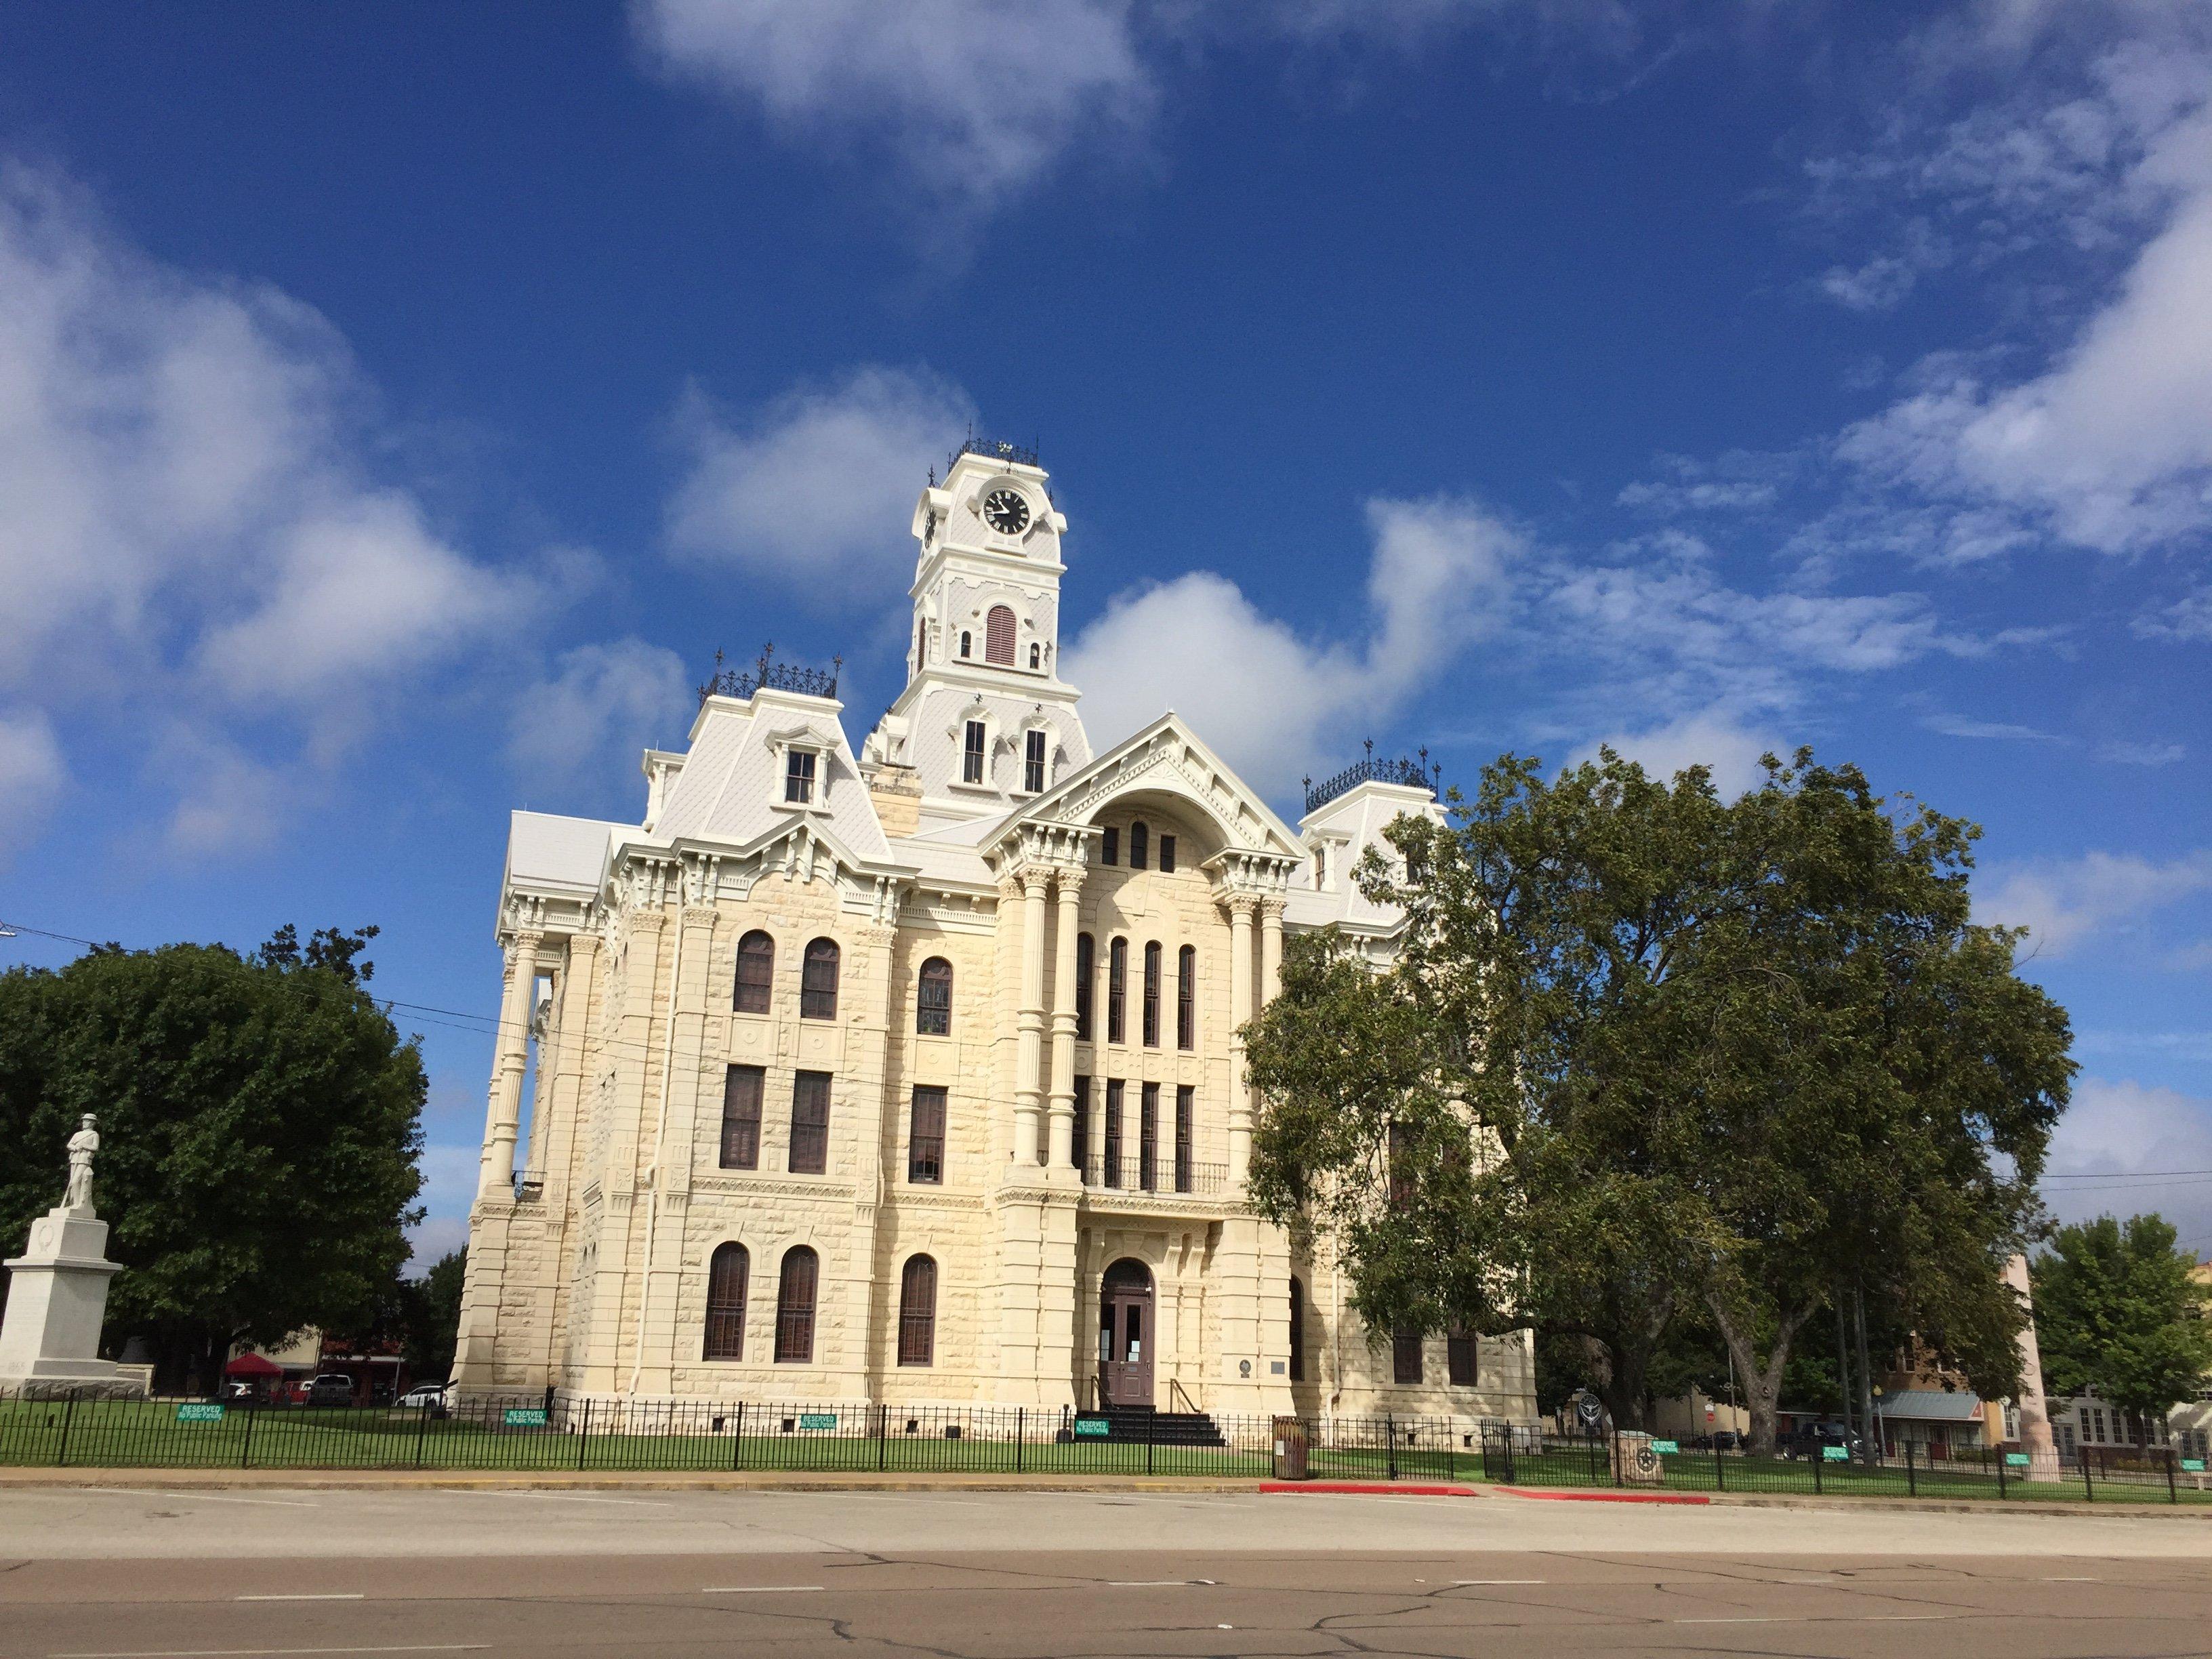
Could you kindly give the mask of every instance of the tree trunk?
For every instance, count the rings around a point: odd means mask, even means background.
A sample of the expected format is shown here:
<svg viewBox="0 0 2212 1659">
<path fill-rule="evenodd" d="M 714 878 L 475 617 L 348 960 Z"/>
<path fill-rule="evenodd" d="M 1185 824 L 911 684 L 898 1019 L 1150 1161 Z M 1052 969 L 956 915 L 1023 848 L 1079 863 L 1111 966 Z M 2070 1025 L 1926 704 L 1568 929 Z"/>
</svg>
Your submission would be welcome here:
<svg viewBox="0 0 2212 1659">
<path fill-rule="evenodd" d="M 1812 1308 L 1780 1316 L 1765 1364 L 1760 1364 L 1749 1336 L 1717 1297 L 1708 1297 L 1707 1304 L 1742 1377 L 1751 1423 L 1749 1449 L 1753 1455 L 1771 1456 L 1774 1452 L 1780 1387 L 1794 1336 L 1812 1313 Z"/>
</svg>

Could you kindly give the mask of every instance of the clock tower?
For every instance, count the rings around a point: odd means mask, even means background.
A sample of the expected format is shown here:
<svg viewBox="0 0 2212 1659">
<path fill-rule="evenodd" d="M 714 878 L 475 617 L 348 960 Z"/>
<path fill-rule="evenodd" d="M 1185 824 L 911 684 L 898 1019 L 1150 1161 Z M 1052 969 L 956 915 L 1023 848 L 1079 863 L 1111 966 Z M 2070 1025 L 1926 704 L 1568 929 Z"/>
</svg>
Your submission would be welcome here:
<svg viewBox="0 0 2212 1659">
<path fill-rule="evenodd" d="M 923 829 L 998 815 L 1041 792 L 1091 754 L 1076 708 L 1079 693 L 1058 675 L 1060 548 L 1067 521 L 1056 509 L 1033 449 L 970 438 L 951 459 L 944 480 L 921 491 L 911 523 L 919 547 L 908 642 L 908 681 L 864 746 L 862 766 L 907 768 L 921 787 Z"/>
</svg>

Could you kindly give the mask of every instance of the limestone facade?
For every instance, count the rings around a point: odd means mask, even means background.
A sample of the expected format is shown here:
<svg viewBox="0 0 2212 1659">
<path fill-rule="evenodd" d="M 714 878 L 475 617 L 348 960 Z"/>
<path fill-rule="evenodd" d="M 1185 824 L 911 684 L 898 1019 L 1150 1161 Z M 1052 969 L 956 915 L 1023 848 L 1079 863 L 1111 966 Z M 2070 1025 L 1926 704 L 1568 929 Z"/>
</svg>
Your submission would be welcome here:
<svg viewBox="0 0 2212 1659">
<path fill-rule="evenodd" d="M 1029 456 L 971 443 L 920 498 L 908 684 L 856 756 L 831 683 L 768 663 L 709 689 L 683 751 L 647 754 L 647 810 L 636 825 L 515 813 L 498 917 L 505 976 L 454 1381 L 466 1393 L 556 1391 L 591 1398 L 1191 1407 L 1214 1412 L 1533 1417 L 1530 1348 L 1523 1337 L 1425 1345 L 1417 1382 L 1388 1341 L 1370 1345 L 1328 1262 L 1302 1260 L 1240 1200 L 1253 1116 L 1238 1030 L 1274 991 L 1285 933 L 1335 923 L 1387 956 L 1394 922 L 1353 891 L 1348 872 L 1398 813 L 1438 811 L 1410 769 L 1367 768 L 1290 827 L 1171 713 L 1096 757 L 1056 663 L 1061 517 Z"/>
</svg>

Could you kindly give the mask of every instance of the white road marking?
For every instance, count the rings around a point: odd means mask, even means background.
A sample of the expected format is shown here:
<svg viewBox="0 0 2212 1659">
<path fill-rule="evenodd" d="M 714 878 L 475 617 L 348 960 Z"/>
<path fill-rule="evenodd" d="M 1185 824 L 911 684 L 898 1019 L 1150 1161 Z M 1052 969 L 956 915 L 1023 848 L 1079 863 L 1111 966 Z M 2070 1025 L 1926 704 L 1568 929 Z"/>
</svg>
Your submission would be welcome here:
<svg viewBox="0 0 2212 1659">
<path fill-rule="evenodd" d="M 1534 1579 L 1502 1578 L 1458 1580 L 1452 1581 L 1455 1586 L 1523 1586 L 1545 1584 L 1547 1581 Z"/>
<path fill-rule="evenodd" d="M 241 1601 L 315 1601 L 363 1600 L 366 1593 L 295 1593 L 239 1595 L 233 1599 Z"/>
<path fill-rule="evenodd" d="M 1781 1621 L 1778 1616 L 1730 1616 L 1677 1619 L 1668 1622 L 1683 1625 L 1739 1624 L 1772 1622 Z"/>
<path fill-rule="evenodd" d="M 2048 1583 L 2098 1583 L 2102 1582 L 2099 1577 L 2088 1577 L 2047 1576 L 2041 1581 Z"/>
<path fill-rule="evenodd" d="M 452 1489 L 453 1495 L 480 1497 L 533 1498 L 547 1501 L 561 1501 L 634 1506 L 672 1507 L 672 1504 L 661 1500 L 641 1500 L 579 1496 L 574 1494 L 526 1490 L 469 1489 Z"/>
<path fill-rule="evenodd" d="M 1109 1581 L 1109 1587 L 1178 1587 L 1217 1585 L 1218 1582 L 1206 1579 L 1186 1580 L 1115 1581 Z"/>
<path fill-rule="evenodd" d="M 92 1492 L 149 1496 L 175 1499 L 289 1507 L 319 1507 L 315 1503 L 303 1500 L 278 1500 L 243 1498 L 190 1491 L 125 1488 L 100 1486 L 79 1489 Z"/>
<path fill-rule="evenodd" d="M 485 1650 L 490 1644 L 418 1644 L 332 1647 L 289 1647 L 263 1649 L 146 1650 L 49 1654 L 48 1659 L 260 1659 L 265 1656 L 312 1656 L 467 1651 Z"/>
<path fill-rule="evenodd" d="M 707 1594 L 784 1593 L 820 1592 L 825 1588 L 818 1585 L 755 1585 L 731 1587 L 707 1587 L 699 1593 Z"/>
</svg>

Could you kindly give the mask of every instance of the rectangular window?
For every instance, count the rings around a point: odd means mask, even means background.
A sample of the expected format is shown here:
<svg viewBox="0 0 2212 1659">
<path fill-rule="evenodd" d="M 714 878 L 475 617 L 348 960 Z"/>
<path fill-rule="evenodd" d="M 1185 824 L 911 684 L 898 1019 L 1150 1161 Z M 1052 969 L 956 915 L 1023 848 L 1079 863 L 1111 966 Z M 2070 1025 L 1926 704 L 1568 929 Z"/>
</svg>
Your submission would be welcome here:
<svg viewBox="0 0 2212 1659">
<path fill-rule="evenodd" d="M 1472 1333 L 1455 1330 L 1448 1334 L 1447 1348 L 1449 1381 L 1452 1386 L 1471 1388 L 1477 1386 L 1478 1376 L 1476 1338 Z"/>
<path fill-rule="evenodd" d="M 977 720 L 965 722 L 964 731 L 962 778 L 964 783 L 981 784 L 985 781 L 986 729 L 984 722 Z"/>
<path fill-rule="evenodd" d="M 908 1178 L 911 1183 L 940 1184 L 942 1181 L 947 1092 L 944 1087 L 916 1086 L 912 1093 Z"/>
<path fill-rule="evenodd" d="M 1194 1048 L 1195 948 L 1188 945 L 1180 948 L 1178 957 L 1177 1008 L 1177 1042 L 1180 1050 L 1189 1051 Z"/>
<path fill-rule="evenodd" d="M 1071 1162 L 1079 1171 L 1085 1170 L 1089 1162 L 1091 1136 L 1090 1130 L 1091 1079 L 1086 1076 L 1077 1076 L 1073 1081 L 1073 1097 L 1071 1144 Z"/>
<path fill-rule="evenodd" d="M 1162 964 L 1162 948 L 1158 941 L 1146 943 L 1144 952 L 1142 1020 L 1142 1035 L 1145 1046 L 1158 1047 L 1159 1042 Z"/>
<path fill-rule="evenodd" d="M 1079 934 L 1076 942 L 1075 986 L 1076 1041 L 1087 1043 L 1092 1041 L 1093 984 L 1095 975 L 1095 948 L 1092 936 L 1086 933 Z"/>
<path fill-rule="evenodd" d="M 790 1172 L 818 1174 L 825 1172 L 831 1079 L 829 1073 L 803 1071 L 795 1075 L 787 1168 Z"/>
<path fill-rule="evenodd" d="M 1133 823 L 1130 826 L 1128 848 L 1128 866 L 1135 870 L 1143 870 L 1147 865 L 1147 826 L 1141 822 Z"/>
<path fill-rule="evenodd" d="M 1108 1042 L 1118 1044 L 1126 1042 L 1125 998 L 1127 970 L 1127 944 L 1126 939 L 1116 938 L 1110 942 L 1108 997 Z"/>
<path fill-rule="evenodd" d="M 723 1109 L 720 1166 L 726 1169 L 757 1169 L 765 1070 L 757 1066 L 732 1065 L 726 1069 Z"/>
<path fill-rule="evenodd" d="M 1190 1085 L 1180 1085 L 1176 1088 L 1175 1135 L 1175 1191 L 1188 1194 L 1193 1190 L 1193 1166 L 1194 1129 L 1194 1088 Z"/>
<path fill-rule="evenodd" d="M 1118 862 L 1119 834 L 1117 827 L 1109 826 L 1103 830 L 1101 860 L 1105 866 L 1114 866 Z"/>
<path fill-rule="evenodd" d="M 1419 1385 L 1423 1380 L 1423 1340 L 1420 1330 L 1402 1326 L 1395 1329 L 1393 1341 L 1393 1382 L 1399 1385 Z"/>
<path fill-rule="evenodd" d="M 1121 1187 L 1124 1083 L 1119 1079 L 1109 1079 L 1106 1085 L 1102 1171 L 1102 1185 L 1109 1188 Z"/>
<path fill-rule="evenodd" d="M 1327 847 L 1323 846 L 1315 849 L 1313 856 L 1314 863 L 1314 884 L 1316 891 L 1326 891 L 1328 888 L 1328 861 Z"/>
<path fill-rule="evenodd" d="M 808 804 L 813 800 L 817 758 L 813 751 L 793 749 L 787 754 L 786 780 L 786 802 L 797 804 Z"/>
<path fill-rule="evenodd" d="M 1176 868 L 1176 837 L 1170 834 L 1163 834 L 1158 837 L 1158 868 L 1163 873 L 1173 873 Z"/>
<path fill-rule="evenodd" d="M 1150 1193 L 1158 1189 L 1157 1173 L 1160 1085 L 1148 1082 L 1142 1085 L 1140 1100 L 1139 1188 Z"/>
<path fill-rule="evenodd" d="M 1047 733 L 1042 730 L 1033 729 L 1026 733 L 1024 759 L 1024 790 L 1031 793 L 1042 793 L 1046 786 L 1046 754 Z"/>
</svg>

